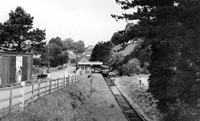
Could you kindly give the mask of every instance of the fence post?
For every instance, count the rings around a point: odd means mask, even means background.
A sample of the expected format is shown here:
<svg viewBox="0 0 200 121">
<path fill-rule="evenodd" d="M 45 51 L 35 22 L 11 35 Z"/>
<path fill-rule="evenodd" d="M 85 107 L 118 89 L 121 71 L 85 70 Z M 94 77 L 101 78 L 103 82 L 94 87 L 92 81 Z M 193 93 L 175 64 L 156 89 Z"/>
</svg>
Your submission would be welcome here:
<svg viewBox="0 0 200 121">
<path fill-rule="evenodd" d="M 79 82 L 80 75 L 78 75 L 77 78 L 77 82 Z"/>
<path fill-rule="evenodd" d="M 73 76 L 72 74 L 70 78 L 71 80 L 70 81 L 70 85 L 73 85 Z"/>
<path fill-rule="evenodd" d="M 32 95 L 31 99 L 32 97 L 31 101 L 33 104 L 34 96 L 34 85 L 35 84 L 31 83 L 32 87 Z"/>
<path fill-rule="evenodd" d="M 69 87 L 71 85 L 72 81 L 73 77 L 72 79 L 73 75 L 71 75 L 69 79 Z"/>
<path fill-rule="evenodd" d="M 64 82 L 64 78 L 62 79 L 61 77 L 61 90 L 63 88 Z"/>
<path fill-rule="evenodd" d="M 53 80 L 50 80 L 49 83 L 49 93 L 51 93 L 51 81 Z"/>
<path fill-rule="evenodd" d="M 76 82 L 76 75 L 74 75 L 74 85 Z"/>
<path fill-rule="evenodd" d="M 71 77 L 71 85 L 73 85 L 73 74 Z"/>
<path fill-rule="evenodd" d="M 78 75 L 75 75 L 75 83 L 77 83 L 78 77 Z"/>
<path fill-rule="evenodd" d="M 57 87 L 57 79 L 52 80 L 54 81 L 54 86 L 53 91 L 56 91 Z"/>
<path fill-rule="evenodd" d="M 74 78 L 74 85 L 76 82 L 76 77 L 77 75 L 75 73 Z"/>
<path fill-rule="evenodd" d="M 21 92 L 21 99 L 20 97 L 21 105 L 21 110 L 24 110 L 24 105 L 25 91 L 25 81 L 22 81 L 21 83 L 22 87 Z"/>
<path fill-rule="evenodd" d="M 65 86 L 65 76 L 63 76 L 63 89 Z"/>
<path fill-rule="evenodd" d="M 59 78 L 57 78 L 57 91 L 59 88 Z"/>
<path fill-rule="evenodd" d="M 65 77 L 65 87 L 67 87 L 67 77 Z"/>
<path fill-rule="evenodd" d="M 76 75 L 74 75 L 73 84 L 75 83 L 76 79 Z"/>
<path fill-rule="evenodd" d="M 46 92 L 47 84 L 47 80 L 45 83 L 45 91 L 44 95 L 46 96 L 47 90 Z"/>
<path fill-rule="evenodd" d="M 68 75 L 67 84 L 68 87 L 69 85 L 69 81 L 70 83 L 69 79 L 70 81 L 70 75 Z"/>
<path fill-rule="evenodd" d="M 11 86 L 10 89 L 10 93 L 9 106 L 9 112 L 11 112 L 12 106 L 12 100 L 13 90 L 13 86 Z"/>
<path fill-rule="evenodd" d="M 38 100 L 40 96 L 40 78 L 38 81 Z"/>
<path fill-rule="evenodd" d="M 73 74 L 71 80 L 72 78 L 72 86 L 74 82 L 74 76 Z"/>
<path fill-rule="evenodd" d="M 68 77 L 64 76 L 65 80 L 64 78 L 64 87 L 68 86 L 67 85 L 67 78 Z"/>
<path fill-rule="evenodd" d="M 69 78 L 65 77 L 65 87 L 67 87 L 67 79 Z"/>
</svg>

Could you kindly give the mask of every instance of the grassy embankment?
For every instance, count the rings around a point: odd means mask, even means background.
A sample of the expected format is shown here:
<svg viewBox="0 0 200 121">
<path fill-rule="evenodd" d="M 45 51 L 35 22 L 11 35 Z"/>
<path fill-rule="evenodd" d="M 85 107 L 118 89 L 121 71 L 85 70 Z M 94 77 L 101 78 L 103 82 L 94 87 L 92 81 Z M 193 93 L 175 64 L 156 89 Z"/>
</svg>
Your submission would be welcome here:
<svg viewBox="0 0 200 121">
<path fill-rule="evenodd" d="M 116 81 L 115 82 L 116 84 L 122 92 L 132 105 L 134 107 L 142 114 L 149 120 L 147 121 L 159 121 L 161 118 L 161 114 L 157 108 L 156 102 L 158 101 L 156 100 L 155 100 L 151 94 L 147 92 L 147 88 L 145 87 L 141 87 L 137 86 L 139 85 L 138 77 L 137 79 L 135 74 L 134 76 L 130 77 L 125 76 L 121 77 L 117 77 Z"/>
<path fill-rule="evenodd" d="M 97 74 L 92 76 L 93 80 L 93 84 L 92 95 L 90 95 L 90 83 L 88 79 L 82 81 L 77 84 L 63 89 L 48 95 L 45 97 L 43 97 L 33 104 L 27 107 L 24 111 L 11 113 L 7 117 L 2 120 L 5 121 L 126 121 L 126 119 L 121 110 L 117 104 L 114 98 L 103 79 L 101 75 Z"/>
</svg>

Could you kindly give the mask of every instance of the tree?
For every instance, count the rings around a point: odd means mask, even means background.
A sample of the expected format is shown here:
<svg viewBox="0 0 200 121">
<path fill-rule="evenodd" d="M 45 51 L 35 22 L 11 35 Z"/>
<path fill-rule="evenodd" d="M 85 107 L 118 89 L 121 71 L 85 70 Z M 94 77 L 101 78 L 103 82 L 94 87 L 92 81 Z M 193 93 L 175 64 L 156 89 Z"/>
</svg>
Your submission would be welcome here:
<svg viewBox="0 0 200 121">
<path fill-rule="evenodd" d="M 80 40 L 79 41 L 74 43 L 75 49 L 76 49 L 78 53 L 82 53 L 86 50 L 84 49 L 85 47 L 84 41 Z"/>
<path fill-rule="evenodd" d="M 62 62 L 63 64 L 68 62 L 69 57 L 68 56 L 68 51 L 64 50 L 66 51 L 62 51 Z"/>
<path fill-rule="evenodd" d="M 55 43 L 49 43 L 48 48 L 49 46 L 49 56 L 50 66 L 55 67 L 59 65 L 60 65 L 64 64 L 62 62 L 62 48 Z"/>
<path fill-rule="evenodd" d="M 45 66 L 43 65 L 48 66 L 49 60 L 50 60 L 49 51 L 50 47 L 49 49 L 49 45 L 46 45 L 44 48 L 43 52 L 42 52 L 40 57 L 41 61 L 41 66 Z"/>
<path fill-rule="evenodd" d="M 74 40 L 70 38 L 68 38 L 63 41 L 65 49 L 68 50 L 72 50 L 76 53 L 83 53 L 85 50 L 84 51 L 85 45 L 84 41 L 80 40 L 76 42 L 74 42 Z"/>
<path fill-rule="evenodd" d="M 93 61 L 100 61 L 104 63 L 108 63 L 110 54 L 111 54 L 111 49 L 113 45 L 110 41 L 106 42 L 100 41 L 102 42 L 98 42 L 94 47 L 92 51 L 91 58 L 90 60 Z"/>
<path fill-rule="evenodd" d="M 68 50 L 73 49 L 74 41 L 72 38 L 66 38 L 68 39 L 64 39 L 63 42 L 66 50 Z"/>
<path fill-rule="evenodd" d="M 62 65 L 67 62 L 68 58 L 68 54 L 66 50 L 65 49 L 64 43 L 63 42 L 60 37 L 55 37 L 57 38 L 53 38 L 49 41 L 48 48 L 49 53 L 48 57 L 49 55 L 50 66 L 57 67 L 55 66 Z"/>
<path fill-rule="evenodd" d="M 122 47 L 123 48 L 118 51 L 120 51 L 124 49 L 125 49 L 125 48 L 129 42 L 133 39 L 130 32 L 131 32 L 131 27 L 134 27 L 135 24 L 131 23 L 127 23 L 126 28 L 125 26 L 125 30 L 122 30 L 114 33 L 111 39 L 111 42 L 116 45 L 121 45 Z"/>
<path fill-rule="evenodd" d="M 107 63 L 107 65 L 109 65 L 112 69 L 110 70 L 119 70 L 119 72 L 120 72 L 122 64 L 119 66 L 119 62 L 120 64 L 123 60 L 124 56 L 123 55 L 119 53 L 115 54 L 111 51 L 111 54 L 109 55 L 109 59 Z M 122 73 L 121 74 L 122 76 Z"/>
<path fill-rule="evenodd" d="M 129 34 L 123 36 L 128 36 L 133 39 L 136 38 L 141 38 L 145 41 L 138 48 L 127 57 L 126 62 L 133 57 L 136 57 L 143 61 L 148 60 L 149 62 L 149 66 L 148 68 L 151 74 L 150 78 L 149 89 L 148 91 L 152 93 L 156 99 L 159 99 L 159 106 L 161 110 L 167 109 L 167 104 L 172 104 L 180 102 L 185 102 L 191 105 L 196 106 L 198 97 L 200 96 L 199 89 L 200 85 L 198 81 L 200 76 L 195 76 L 199 73 L 200 55 L 200 47 L 199 49 L 200 41 L 200 37 L 199 33 L 200 29 L 200 16 L 200 2 L 196 0 L 136 0 L 132 1 L 116 0 L 117 3 L 121 5 L 121 8 L 125 10 L 130 9 L 137 9 L 137 11 L 132 14 L 123 13 L 122 15 L 113 15 L 111 16 L 117 19 L 138 20 L 137 24 L 131 27 Z"/>
<path fill-rule="evenodd" d="M 55 45 L 60 47 L 63 48 L 64 46 L 63 47 L 63 42 L 60 37 L 55 37 L 57 38 L 51 38 L 49 42 L 49 44 L 55 44 Z"/>
<path fill-rule="evenodd" d="M 121 75 L 126 75 L 131 76 L 135 74 L 140 73 L 141 69 L 140 67 L 140 63 L 138 59 L 134 58 L 130 60 L 125 64 L 122 65 L 122 67 L 121 65 L 119 69 L 121 72 L 120 71 Z"/>
<path fill-rule="evenodd" d="M 6 48 L 11 51 L 22 52 L 33 52 L 37 54 L 37 53 L 41 52 L 45 44 L 46 43 L 42 41 L 45 39 L 45 30 L 40 30 L 39 28 L 33 29 L 33 20 L 34 18 L 29 14 L 21 7 L 18 7 L 14 10 L 16 11 L 11 11 L 9 14 L 9 19 L 5 22 L 2 24 L 0 24 L 0 46 Z"/>
</svg>

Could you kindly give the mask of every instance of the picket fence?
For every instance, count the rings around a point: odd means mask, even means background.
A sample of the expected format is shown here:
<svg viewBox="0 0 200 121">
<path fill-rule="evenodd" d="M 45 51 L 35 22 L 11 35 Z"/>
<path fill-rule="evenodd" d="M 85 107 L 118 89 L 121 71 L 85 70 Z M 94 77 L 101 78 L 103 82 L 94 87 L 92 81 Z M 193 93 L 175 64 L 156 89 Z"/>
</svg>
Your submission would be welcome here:
<svg viewBox="0 0 200 121">
<path fill-rule="evenodd" d="M 78 82 L 84 78 L 84 76 L 80 75 L 78 76 L 74 75 L 66 77 L 60 78 L 58 78 L 53 80 L 43 81 L 38 80 L 37 82 L 33 83 L 31 83 L 21 82 L 21 85 L 13 86 L 2 88 L 0 88 L 0 119 L 5 116 L 11 112 L 16 111 L 21 111 L 25 109 L 23 108 L 31 104 L 42 97 L 55 91 L 59 90 L 63 88 L 74 84 Z"/>
</svg>

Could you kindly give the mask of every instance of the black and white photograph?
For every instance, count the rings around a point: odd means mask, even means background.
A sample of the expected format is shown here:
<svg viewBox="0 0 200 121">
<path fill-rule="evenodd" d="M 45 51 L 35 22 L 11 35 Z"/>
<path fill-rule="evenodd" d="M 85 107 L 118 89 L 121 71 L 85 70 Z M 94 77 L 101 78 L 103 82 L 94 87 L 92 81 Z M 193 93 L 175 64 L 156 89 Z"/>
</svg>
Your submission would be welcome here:
<svg viewBox="0 0 200 121">
<path fill-rule="evenodd" d="M 0 0 L 0 121 L 200 121 L 200 0 Z"/>
</svg>

